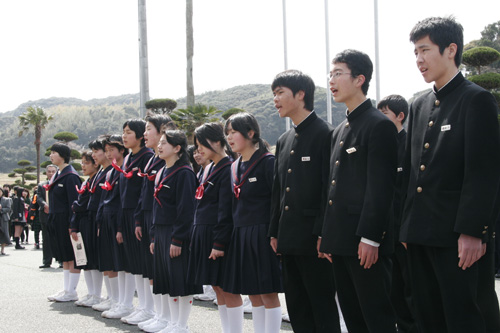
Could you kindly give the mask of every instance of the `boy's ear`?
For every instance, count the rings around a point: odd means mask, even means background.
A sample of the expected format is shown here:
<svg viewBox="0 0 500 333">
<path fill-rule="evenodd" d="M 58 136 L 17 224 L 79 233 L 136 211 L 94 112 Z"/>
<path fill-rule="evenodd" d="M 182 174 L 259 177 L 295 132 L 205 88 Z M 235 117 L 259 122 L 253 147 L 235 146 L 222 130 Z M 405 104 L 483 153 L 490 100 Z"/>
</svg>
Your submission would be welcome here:
<svg viewBox="0 0 500 333">
<path fill-rule="evenodd" d="M 402 112 L 400 112 L 396 118 L 396 119 L 402 123 L 405 117 L 404 113 Z"/>
<path fill-rule="evenodd" d="M 356 87 L 361 87 L 364 83 L 366 79 L 364 75 L 361 74 L 359 75 L 355 78 L 356 82 Z"/>
<path fill-rule="evenodd" d="M 457 44 L 453 43 L 452 43 L 446 48 L 448 49 L 444 51 L 448 53 L 446 54 L 449 57 L 447 58 L 454 59 L 458 48 Z"/>
<path fill-rule="evenodd" d="M 299 98 L 299 100 L 302 100 L 300 101 L 304 100 L 305 94 L 306 93 L 302 90 L 299 90 L 296 94 L 295 96 Z"/>
</svg>

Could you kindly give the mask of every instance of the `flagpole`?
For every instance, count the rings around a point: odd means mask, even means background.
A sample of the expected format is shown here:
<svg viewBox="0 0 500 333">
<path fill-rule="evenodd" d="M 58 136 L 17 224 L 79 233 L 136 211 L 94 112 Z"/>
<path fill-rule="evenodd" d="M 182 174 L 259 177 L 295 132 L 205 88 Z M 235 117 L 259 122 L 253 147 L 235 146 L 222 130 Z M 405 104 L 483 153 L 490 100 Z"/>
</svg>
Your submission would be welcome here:
<svg viewBox="0 0 500 333">
<path fill-rule="evenodd" d="M 380 100 L 380 81 L 379 60 L 379 43 L 378 22 L 378 0 L 374 0 L 374 16 L 375 44 L 375 67 L 376 89 L 376 101 L 377 105 Z"/>
<path fill-rule="evenodd" d="M 327 120 L 331 125 L 332 123 L 332 105 L 331 101 L 332 97 L 331 95 L 331 91 L 329 88 L 329 82 L 328 75 L 330 71 L 330 58 L 329 35 L 329 15 L 328 0 L 324 0 L 325 12 L 325 27 L 326 49 L 326 63 L 327 81 L 326 86 L 327 94 L 326 92 L 327 100 Z"/>
<path fill-rule="evenodd" d="M 284 65 L 286 71 L 288 69 L 287 48 L 287 32 L 286 11 L 286 0 L 282 0 L 283 12 L 283 29 L 284 49 Z M 290 128 L 290 118 L 286 117 L 285 120 L 286 128 L 287 132 Z"/>
</svg>

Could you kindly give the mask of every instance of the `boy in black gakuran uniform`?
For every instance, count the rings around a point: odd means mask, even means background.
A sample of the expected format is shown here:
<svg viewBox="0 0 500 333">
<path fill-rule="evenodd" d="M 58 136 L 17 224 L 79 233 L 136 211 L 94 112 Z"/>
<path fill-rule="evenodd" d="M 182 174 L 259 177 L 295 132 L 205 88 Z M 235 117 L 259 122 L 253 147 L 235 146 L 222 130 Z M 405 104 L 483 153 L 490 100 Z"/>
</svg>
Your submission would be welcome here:
<svg viewBox="0 0 500 333">
<path fill-rule="evenodd" d="M 277 75 L 272 84 L 275 105 L 281 117 L 290 117 L 295 126 L 284 134 L 277 140 L 276 153 L 269 234 L 273 250 L 282 256 L 282 271 L 287 307 L 294 332 L 340 332 L 338 312 L 335 300 L 335 286 L 331 264 L 319 258 L 316 246 L 323 218 L 325 185 L 328 179 L 330 142 L 333 127 L 318 117 L 313 110 L 315 85 L 310 77 L 297 70 L 288 70 Z"/>
</svg>

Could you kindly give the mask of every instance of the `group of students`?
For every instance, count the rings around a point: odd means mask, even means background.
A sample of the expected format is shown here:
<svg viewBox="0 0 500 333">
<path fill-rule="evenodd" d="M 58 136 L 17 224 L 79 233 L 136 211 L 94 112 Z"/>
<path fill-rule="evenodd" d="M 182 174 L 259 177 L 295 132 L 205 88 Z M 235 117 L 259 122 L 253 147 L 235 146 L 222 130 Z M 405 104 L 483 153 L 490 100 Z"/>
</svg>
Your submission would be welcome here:
<svg viewBox="0 0 500 333">
<path fill-rule="evenodd" d="M 89 295 L 76 303 L 101 311 L 104 318 L 119 318 L 148 332 L 186 332 L 194 294 L 202 293 L 202 285 L 211 285 L 216 292 L 222 332 L 242 332 L 243 312 L 241 294 L 248 294 L 252 303 L 252 318 L 255 332 L 279 332 L 282 312 L 277 294 L 284 291 L 291 324 L 295 332 L 340 332 L 336 295 L 349 332 L 500 332 L 500 315 L 494 285 L 493 258 L 493 231 L 498 211 L 497 194 L 500 183 L 500 140 L 496 103 L 491 94 L 466 80 L 458 69 L 463 48 L 463 28 L 452 18 L 428 18 L 416 24 L 409 37 L 415 45 L 416 63 L 426 82 L 435 84 L 433 90 L 416 99 L 410 108 L 401 96 L 389 96 L 379 103 L 378 111 L 366 97 L 373 70 L 372 62 L 365 53 L 348 49 L 334 56 L 329 84 L 334 100 L 347 106 L 345 121 L 335 128 L 318 117 L 314 111 L 314 81 L 298 70 L 288 70 L 276 75 L 271 87 L 279 117 L 290 117 L 294 126 L 277 140 L 275 156 L 269 152 L 254 115 L 244 112 L 233 115 L 223 124 L 207 123 L 194 130 L 195 152 L 210 162 L 196 175 L 190 164 L 186 134 L 176 129 L 167 115 L 156 115 L 124 122 L 122 135 L 103 136 L 88 144 L 92 152 L 83 154 L 83 173 L 89 178 L 83 183 L 69 163 L 70 149 L 62 143 L 52 145 L 51 160 L 60 170 L 46 187 L 49 194 L 49 230 L 54 239 L 54 255 L 64 266 L 64 291 L 48 298 L 57 301 L 77 301 L 76 286 L 83 268 Z M 82 235 L 88 261 L 86 267 L 75 267 L 68 227 L 73 240 Z M 109 297 L 104 300 L 100 297 L 103 278 Z M 140 304 L 134 309 L 132 302 L 135 290 Z M 401 126 L 408 115 L 408 134 Z"/>
</svg>

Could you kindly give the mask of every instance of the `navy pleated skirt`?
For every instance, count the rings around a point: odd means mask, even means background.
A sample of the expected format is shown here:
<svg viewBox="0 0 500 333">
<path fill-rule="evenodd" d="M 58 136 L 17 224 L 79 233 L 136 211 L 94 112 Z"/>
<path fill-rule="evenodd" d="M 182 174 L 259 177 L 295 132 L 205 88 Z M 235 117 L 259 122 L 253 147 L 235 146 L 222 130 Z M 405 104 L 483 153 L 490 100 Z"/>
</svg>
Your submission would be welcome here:
<svg viewBox="0 0 500 333">
<path fill-rule="evenodd" d="M 150 251 L 150 243 L 151 245 L 150 236 L 150 231 L 152 224 L 153 217 L 152 216 L 152 211 L 144 211 L 144 216 L 143 221 L 141 224 L 142 233 L 141 246 L 141 259 L 142 274 L 144 278 L 153 279 L 153 256 Z"/>
<path fill-rule="evenodd" d="M 135 227 L 136 229 L 134 214 L 135 209 L 123 209 L 121 214 L 122 224 L 123 246 L 124 246 L 125 260 L 127 264 L 125 271 L 135 275 L 139 275 L 142 274 L 142 264 L 141 245 L 135 234 Z"/>
<path fill-rule="evenodd" d="M 188 281 L 193 284 L 198 285 L 209 285 L 223 287 L 224 271 L 226 257 L 220 257 L 215 260 L 209 259 L 213 246 L 213 225 L 200 224 L 202 225 L 194 225 L 191 236 L 189 261 L 188 268 Z"/>
<path fill-rule="evenodd" d="M 79 217 L 79 230 L 82 236 L 83 241 L 85 249 L 87 260 L 87 265 L 78 268 L 87 270 L 91 270 L 98 269 L 97 242 L 97 224 L 95 220 L 96 212 L 88 212 L 90 213 L 81 214 Z"/>
<path fill-rule="evenodd" d="M 163 225 L 155 224 L 154 255 L 154 265 L 153 292 L 157 294 L 168 294 L 173 297 L 178 296 L 186 296 L 201 293 L 203 289 L 201 285 L 199 287 L 187 282 L 187 277 L 189 254 L 189 245 L 186 241 L 182 246 L 181 255 L 174 258 L 170 258 L 170 250 L 173 226 L 171 225 Z"/>
<path fill-rule="evenodd" d="M 118 244 L 116 237 L 116 223 L 118 216 L 118 212 L 110 212 L 104 211 L 99 232 L 98 245 L 99 271 L 103 272 L 106 271 L 114 271 L 116 272 L 124 270 L 124 263 L 123 244 Z"/>
<path fill-rule="evenodd" d="M 51 240 L 50 245 L 51 243 L 52 255 L 56 261 L 63 262 L 74 261 L 75 259 L 73 249 L 70 238 L 69 229 L 69 212 L 60 213 L 50 214 L 47 225 L 49 233 Z"/>
<path fill-rule="evenodd" d="M 260 224 L 251 226 L 235 227 L 233 230 L 231 241 L 227 252 L 223 286 L 223 290 L 230 293 L 252 295 L 283 292 L 280 264 L 279 259 L 270 246 L 270 240 L 267 236 L 269 224 Z"/>
</svg>

